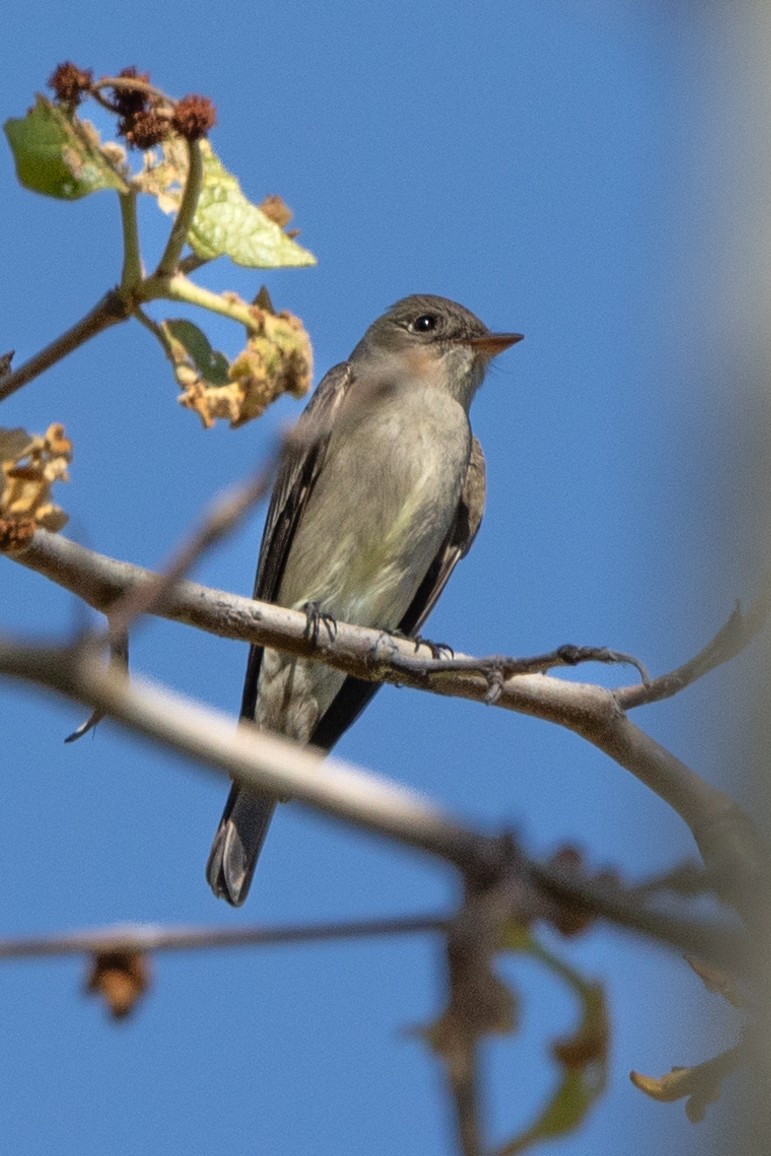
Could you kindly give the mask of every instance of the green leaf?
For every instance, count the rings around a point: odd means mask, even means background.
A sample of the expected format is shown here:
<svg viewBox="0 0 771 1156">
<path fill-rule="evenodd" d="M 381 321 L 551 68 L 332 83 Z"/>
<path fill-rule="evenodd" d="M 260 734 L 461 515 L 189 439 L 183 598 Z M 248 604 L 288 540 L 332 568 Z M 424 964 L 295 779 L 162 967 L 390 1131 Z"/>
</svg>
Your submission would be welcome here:
<svg viewBox="0 0 771 1156">
<path fill-rule="evenodd" d="M 18 181 L 28 189 L 59 199 L 74 200 L 100 189 L 113 189 L 127 193 L 127 184 L 103 153 L 97 133 L 90 124 L 79 120 L 38 94 L 36 105 L 23 117 L 5 121 L 4 130 L 15 159 Z"/>
<path fill-rule="evenodd" d="M 262 268 L 310 266 L 316 263 L 315 257 L 289 237 L 280 227 L 245 197 L 236 178 L 226 170 L 206 142 L 201 142 L 203 155 L 203 185 L 188 239 L 196 255 L 208 260 L 225 254 L 237 265 Z"/>
<path fill-rule="evenodd" d="M 513 924 L 506 931 L 506 947 L 529 956 L 549 969 L 572 990 L 578 1001 L 580 1012 L 579 1021 L 575 1029 L 568 1037 L 553 1042 L 551 1052 L 561 1074 L 548 1101 L 530 1125 L 496 1150 L 495 1156 L 515 1156 L 543 1142 L 576 1130 L 604 1090 L 607 1076 L 608 1026 L 606 1002 L 602 988 L 597 984 L 586 981 L 567 963 L 548 950 L 525 929 Z"/>
<path fill-rule="evenodd" d="M 160 324 L 168 339 L 170 352 L 175 365 L 189 364 L 204 383 L 214 385 L 226 385 L 229 381 L 228 373 L 229 365 L 228 359 L 220 351 L 214 350 L 204 332 L 197 326 L 185 319 L 167 319 Z"/>
<path fill-rule="evenodd" d="M 497 1156 L 516 1156 L 539 1143 L 575 1131 L 586 1115 L 598 1093 L 588 1087 L 584 1073 L 577 1070 L 568 1070 L 543 1112 L 533 1125 L 498 1150 Z"/>
</svg>

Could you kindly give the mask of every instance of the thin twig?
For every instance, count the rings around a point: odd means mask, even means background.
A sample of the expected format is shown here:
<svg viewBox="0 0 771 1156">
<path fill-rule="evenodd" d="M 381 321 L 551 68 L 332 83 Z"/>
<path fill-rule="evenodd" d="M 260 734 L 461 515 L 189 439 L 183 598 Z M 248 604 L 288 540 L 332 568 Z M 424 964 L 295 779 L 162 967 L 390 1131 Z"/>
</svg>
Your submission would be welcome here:
<svg viewBox="0 0 771 1156">
<path fill-rule="evenodd" d="M 200 141 L 186 141 L 188 161 L 188 169 L 181 199 L 168 240 L 154 276 L 160 278 L 173 276 L 177 271 L 180 257 L 188 236 L 195 214 L 201 190 L 203 177 L 203 165 Z"/>
<path fill-rule="evenodd" d="M 515 675 L 544 673 L 552 669 L 569 668 L 588 663 L 632 665 L 638 670 L 644 683 L 650 680 L 645 666 L 634 656 L 605 647 L 578 646 L 570 644 L 563 644 L 549 652 L 534 656 L 522 657 L 495 655 L 480 659 L 466 656 L 456 656 L 452 653 L 426 658 L 415 653 L 406 657 L 399 655 L 390 660 L 394 670 L 421 675 L 443 675 L 461 672 L 477 673 L 487 678 L 491 686 L 499 689 L 503 682 Z M 416 643 L 415 652 L 420 649 Z"/>
<path fill-rule="evenodd" d="M 134 92 L 141 92 L 153 97 L 173 108 L 177 102 L 171 97 L 156 86 L 137 77 L 108 77 L 100 78 L 91 85 L 89 89 L 90 93 L 95 96 L 104 88 Z"/>
<path fill-rule="evenodd" d="M 676 811 L 691 830 L 708 867 L 720 878 L 734 881 L 737 894 L 751 894 L 768 874 L 768 857 L 748 817 L 727 794 L 706 781 L 631 722 L 618 705 L 612 693 L 602 687 L 540 675 L 518 675 L 502 681 L 494 705 L 553 722 L 576 732 L 625 767 Z M 334 642 L 322 632 L 317 643 L 307 637 L 307 619 L 304 614 L 182 581 L 166 594 L 163 604 L 152 612 L 223 637 L 239 639 L 307 657 L 312 656 L 352 676 L 366 680 L 387 681 L 445 695 L 489 703 L 489 681 L 482 661 L 458 654 L 453 660 L 456 664 L 471 663 L 471 669 L 444 674 L 412 673 L 409 665 L 415 658 L 413 641 L 338 622 Z M 98 555 L 61 537 L 38 530 L 26 547 L 9 556 L 73 592 L 97 609 L 107 612 L 129 587 L 157 580 L 151 572 Z"/>
<path fill-rule="evenodd" d="M 127 319 L 131 313 L 131 304 L 116 290 L 110 290 L 102 298 L 82 319 L 14 371 L 0 379 L 0 401 L 10 396 L 33 379 L 102 331 Z"/>
<path fill-rule="evenodd" d="M 612 693 L 621 707 L 628 709 L 670 697 L 716 668 L 737 656 L 766 625 L 771 608 L 771 574 L 765 577 L 761 592 L 745 613 L 738 604 L 727 621 L 701 651 L 691 659 L 674 670 L 650 680 L 646 685 L 620 688 Z"/>
<path fill-rule="evenodd" d="M 256 319 L 247 302 L 233 294 L 222 295 L 208 290 L 192 281 L 180 272 L 173 275 L 161 275 L 155 274 L 147 278 L 138 289 L 138 298 L 143 301 L 167 299 L 195 306 L 226 317 L 242 325 L 250 332 L 256 331 L 258 327 Z"/>
<path fill-rule="evenodd" d="M 178 266 L 178 272 L 185 274 L 189 274 L 196 271 L 212 260 L 210 257 L 204 257 L 194 253 L 190 253 L 180 260 Z"/>
<path fill-rule="evenodd" d="M 758 968 L 749 937 L 736 926 L 687 919 L 646 908 L 635 894 L 626 898 L 622 888 L 582 877 L 557 865 L 532 862 L 515 849 L 509 838 L 483 834 L 414 793 L 364 769 L 341 761 L 247 725 L 235 729 L 230 717 L 140 680 L 128 683 L 103 665 L 90 647 L 37 647 L 0 639 L 0 674 L 19 678 L 100 710 L 127 728 L 191 758 L 194 764 L 224 772 L 255 788 L 290 796 L 314 809 L 423 851 L 459 869 L 467 880 L 507 881 L 517 899 L 511 914 L 517 920 L 548 911 L 547 900 L 590 912 L 616 925 L 637 931 L 740 975 L 757 978 Z"/>
<path fill-rule="evenodd" d="M 343 921 L 291 926 L 206 927 L 163 926 L 154 924 L 136 924 L 35 936 L 0 939 L 0 960 L 87 954 L 109 951 L 130 952 L 153 951 L 153 952 L 272 946 L 293 943 L 318 942 L 424 933 L 438 933 L 446 930 L 448 917 L 434 914 Z"/>
<path fill-rule="evenodd" d="M 120 286 L 120 291 L 127 300 L 131 293 L 142 278 L 142 266 L 138 232 L 137 207 L 137 192 L 131 188 L 128 193 L 119 195 L 123 243 L 123 263 Z"/>
<path fill-rule="evenodd" d="M 111 607 L 109 612 L 111 633 L 124 634 L 136 617 L 153 611 L 179 583 L 203 554 L 227 536 L 255 505 L 261 501 L 269 490 L 275 468 L 276 454 L 245 483 L 234 486 L 216 499 L 198 526 L 178 548 L 161 570 L 149 583 L 132 587 Z"/>
</svg>

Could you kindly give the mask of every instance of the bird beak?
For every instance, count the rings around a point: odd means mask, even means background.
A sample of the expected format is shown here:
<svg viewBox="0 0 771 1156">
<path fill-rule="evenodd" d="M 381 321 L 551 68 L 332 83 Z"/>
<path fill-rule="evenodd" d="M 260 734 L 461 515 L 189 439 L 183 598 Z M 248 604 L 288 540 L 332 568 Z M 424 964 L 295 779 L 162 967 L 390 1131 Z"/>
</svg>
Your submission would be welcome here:
<svg viewBox="0 0 771 1156">
<path fill-rule="evenodd" d="M 493 357 L 497 355 L 524 338 L 524 334 L 516 333 L 488 333 L 481 336 L 467 339 L 467 343 L 475 350 L 487 357 Z"/>
</svg>

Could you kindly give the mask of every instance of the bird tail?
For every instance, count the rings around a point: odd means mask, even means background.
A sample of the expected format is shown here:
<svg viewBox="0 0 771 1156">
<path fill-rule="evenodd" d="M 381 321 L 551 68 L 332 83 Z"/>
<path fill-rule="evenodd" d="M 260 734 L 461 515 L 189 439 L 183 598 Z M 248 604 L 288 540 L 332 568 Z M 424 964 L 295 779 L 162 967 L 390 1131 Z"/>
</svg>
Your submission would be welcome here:
<svg viewBox="0 0 771 1156">
<path fill-rule="evenodd" d="M 256 865 L 276 806 L 276 797 L 260 792 L 250 791 L 234 784 L 231 789 L 220 823 L 214 838 L 206 869 L 207 880 L 214 894 L 234 906 L 241 906 L 247 897 Z"/>
</svg>

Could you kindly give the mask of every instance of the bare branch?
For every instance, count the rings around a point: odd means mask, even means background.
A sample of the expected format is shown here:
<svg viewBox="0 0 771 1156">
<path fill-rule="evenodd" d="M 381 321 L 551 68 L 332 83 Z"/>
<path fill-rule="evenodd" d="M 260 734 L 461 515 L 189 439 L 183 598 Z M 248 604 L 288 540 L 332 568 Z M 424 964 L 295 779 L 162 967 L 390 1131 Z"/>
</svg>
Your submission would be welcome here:
<svg viewBox="0 0 771 1156">
<path fill-rule="evenodd" d="M 277 795 L 288 795 L 313 808 L 438 857 L 460 870 L 470 886 L 507 880 L 515 919 L 551 918 L 555 904 L 588 911 L 620 926 L 638 931 L 744 977 L 762 975 L 749 937 L 735 926 L 690 920 L 646 908 L 634 891 L 627 897 L 622 888 L 591 879 L 553 863 L 540 866 L 522 855 L 507 836 L 497 837 L 476 831 L 416 794 L 370 772 L 244 724 L 236 730 L 228 717 L 182 697 L 137 680 L 130 684 L 98 660 L 92 646 L 34 647 L 0 640 L 0 674 L 20 678 L 102 711 L 127 728 L 143 734 L 209 768 L 228 773 L 244 782 Z"/>
<path fill-rule="evenodd" d="M 4 375 L 0 381 L 0 401 L 5 399 L 100 332 L 128 318 L 131 312 L 131 306 L 117 290 L 111 290 L 78 322 L 13 372 Z"/>
<path fill-rule="evenodd" d="M 192 757 L 196 763 L 227 773 L 249 785 L 282 796 L 292 796 L 334 816 L 381 833 L 451 862 L 465 871 L 490 868 L 501 858 L 500 842 L 467 829 L 422 797 L 370 772 L 335 759 L 314 748 L 301 746 L 245 723 L 235 730 L 231 718 L 159 687 L 137 679 L 130 683 L 102 664 L 93 646 L 35 647 L 0 640 L 0 673 L 31 682 L 99 710 L 129 729 L 150 736 L 164 746 Z"/>
<path fill-rule="evenodd" d="M 571 730 L 598 747 L 662 798 L 687 823 L 708 866 L 717 878 L 732 881 L 733 896 L 752 893 L 768 873 L 767 851 L 760 843 L 749 818 L 732 798 L 706 781 L 631 722 L 610 691 L 596 685 L 566 681 L 543 675 L 518 675 L 499 679 L 494 705 L 556 723 Z M 490 703 L 490 666 L 502 660 L 482 660 L 459 654 L 448 660 L 456 668 L 444 674 L 429 645 L 416 652 L 414 641 L 340 622 L 333 641 L 323 631 L 317 640 L 308 639 L 305 614 L 182 581 L 167 592 L 152 613 L 216 634 L 315 658 L 360 679 L 390 682 L 432 692 Z M 106 613 L 130 589 L 158 581 L 152 572 L 98 555 L 62 537 L 39 530 L 25 547 L 8 554 L 16 561 L 46 576 L 79 596 L 91 606 Z M 432 656 L 428 671 L 424 669 L 427 653 Z"/>
<path fill-rule="evenodd" d="M 446 931 L 449 919 L 435 914 L 426 914 L 404 917 L 343 921 L 293 926 L 206 927 L 163 926 L 151 924 L 134 924 L 46 935 L 0 939 L 0 960 L 9 959 L 118 952 L 174 951 L 269 946 L 294 943 L 330 941 Z"/>
<path fill-rule="evenodd" d="M 764 580 L 761 593 L 744 614 L 738 604 L 727 621 L 705 647 L 691 659 L 674 670 L 649 681 L 647 685 L 621 688 L 613 692 L 616 700 L 622 708 L 628 709 L 670 697 L 720 665 L 726 663 L 739 654 L 766 625 L 771 608 L 771 573 Z"/>
</svg>

